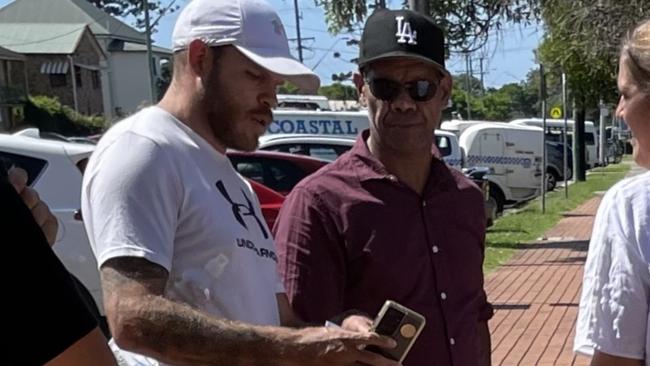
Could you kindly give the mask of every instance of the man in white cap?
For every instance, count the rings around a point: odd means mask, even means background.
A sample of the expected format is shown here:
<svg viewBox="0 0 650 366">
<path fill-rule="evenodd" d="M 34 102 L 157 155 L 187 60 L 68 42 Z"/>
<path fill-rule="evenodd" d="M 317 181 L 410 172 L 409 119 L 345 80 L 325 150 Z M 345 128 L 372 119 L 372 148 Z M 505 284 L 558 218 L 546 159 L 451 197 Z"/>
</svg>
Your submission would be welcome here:
<svg viewBox="0 0 650 366">
<path fill-rule="evenodd" d="M 278 16 L 265 0 L 193 0 L 180 14 L 173 33 L 174 73 L 171 85 L 160 103 L 139 112 L 111 128 L 99 143 L 86 169 L 82 192 L 82 204 L 85 225 L 101 272 L 105 310 L 114 339 L 114 348 L 120 359 L 181 365 L 194 364 L 334 365 L 361 362 L 373 365 L 393 365 L 391 361 L 363 349 L 363 345 L 394 346 L 394 341 L 368 331 L 367 318 L 348 317 L 347 327 L 356 331 L 325 327 L 283 328 L 278 325 L 303 326 L 291 310 L 283 287 L 276 273 L 277 258 L 270 230 L 263 221 L 258 201 L 250 186 L 236 172 L 225 155 L 226 149 L 255 150 L 258 140 L 272 120 L 271 108 L 276 104 L 276 87 L 286 79 L 306 90 L 315 90 L 319 84 L 317 76 L 290 56 L 285 31 Z"/>
</svg>

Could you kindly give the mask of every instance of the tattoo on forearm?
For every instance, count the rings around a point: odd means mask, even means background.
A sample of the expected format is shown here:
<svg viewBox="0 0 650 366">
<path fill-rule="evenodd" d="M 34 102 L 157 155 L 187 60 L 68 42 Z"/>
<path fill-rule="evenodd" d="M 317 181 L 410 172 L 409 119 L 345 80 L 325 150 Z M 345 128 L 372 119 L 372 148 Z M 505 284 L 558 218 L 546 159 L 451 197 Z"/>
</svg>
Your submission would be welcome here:
<svg viewBox="0 0 650 366">
<path fill-rule="evenodd" d="M 165 269 L 144 259 L 132 258 L 116 258 L 108 261 L 102 266 L 101 273 L 107 313 L 123 322 L 122 326 L 132 339 L 137 340 L 138 346 L 134 351 L 144 353 L 164 361 L 180 364 L 209 364 L 248 365 L 267 364 L 281 349 L 280 336 L 285 333 L 274 327 L 257 327 L 214 317 L 199 311 L 186 304 L 174 302 L 164 297 L 164 289 L 169 275 Z"/>
</svg>

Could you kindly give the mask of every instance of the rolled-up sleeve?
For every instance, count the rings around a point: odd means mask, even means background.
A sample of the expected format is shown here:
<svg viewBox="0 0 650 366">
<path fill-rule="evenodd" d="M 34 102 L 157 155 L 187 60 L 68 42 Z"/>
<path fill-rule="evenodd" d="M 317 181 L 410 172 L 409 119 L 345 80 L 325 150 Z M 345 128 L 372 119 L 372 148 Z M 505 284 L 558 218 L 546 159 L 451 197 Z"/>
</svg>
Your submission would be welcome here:
<svg viewBox="0 0 650 366">
<path fill-rule="evenodd" d="M 325 207 L 315 195 L 297 186 L 287 197 L 280 212 L 273 229 L 278 253 L 278 268 L 290 302 L 294 310 L 305 322 L 321 322 L 343 311 L 343 304 L 345 280 L 345 271 L 344 250 L 334 225 L 326 211 Z"/>
<path fill-rule="evenodd" d="M 644 359 L 646 351 L 646 346 L 650 281 L 650 274 L 648 265 L 643 258 L 637 238 L 630 234 L 631 226 L 642 224 L 626 218 L 627 209 L 624 205 L 625 201 L 616 195 L 609 195 L 604 200 L 595 223 L 586 264 L 574 346 L 576 352 L 592 355 L 595 350 L 616 356 L 635 359 Z"/>
</svg>

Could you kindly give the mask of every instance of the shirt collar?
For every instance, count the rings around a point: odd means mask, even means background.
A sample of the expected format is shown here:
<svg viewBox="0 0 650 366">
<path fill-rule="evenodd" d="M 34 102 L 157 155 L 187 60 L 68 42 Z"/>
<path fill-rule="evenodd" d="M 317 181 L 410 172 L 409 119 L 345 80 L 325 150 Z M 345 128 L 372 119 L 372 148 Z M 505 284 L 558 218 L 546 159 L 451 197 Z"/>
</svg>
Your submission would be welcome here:
<svg viewBox="0 0 650 366">
<path fill-rule="evenodd" d="M 369 128 L 359 134 L 355 143 L 350 151 L 354 167 L 357 175 L 361 181 L 381 179 L 386 179 L 392 181 L 397 181 L 397 178 L 387 170 L 385 166 L 370 152 L 367 143 L 369 136 Z M 443 174 L 440 169 L 449 169 L 443 161 L 436 154 L 437 150 L 434 146 L 432 153 L 433 158 L 431 164 L 429 181 L 433 180 L 437 180 L 444 177 L 441 181 L 435 183 L 447 183 L 447 178 L 452 176 L 449 174 Z"/>
</svg>

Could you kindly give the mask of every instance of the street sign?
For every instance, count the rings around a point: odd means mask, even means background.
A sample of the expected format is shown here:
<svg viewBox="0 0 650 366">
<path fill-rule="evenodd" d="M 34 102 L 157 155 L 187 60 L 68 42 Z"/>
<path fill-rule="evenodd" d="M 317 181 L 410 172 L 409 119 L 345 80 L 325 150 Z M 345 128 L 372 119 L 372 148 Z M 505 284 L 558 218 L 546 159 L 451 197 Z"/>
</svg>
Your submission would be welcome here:
<svg viewBox="0 0 650 366">
<path fill-rule="evenodd" d="M 559 107 L 555 107 L 551 109 L 550 114 L 553 119 L 558 119 L 562 117 L 562 109 Z"/>
</svg>

